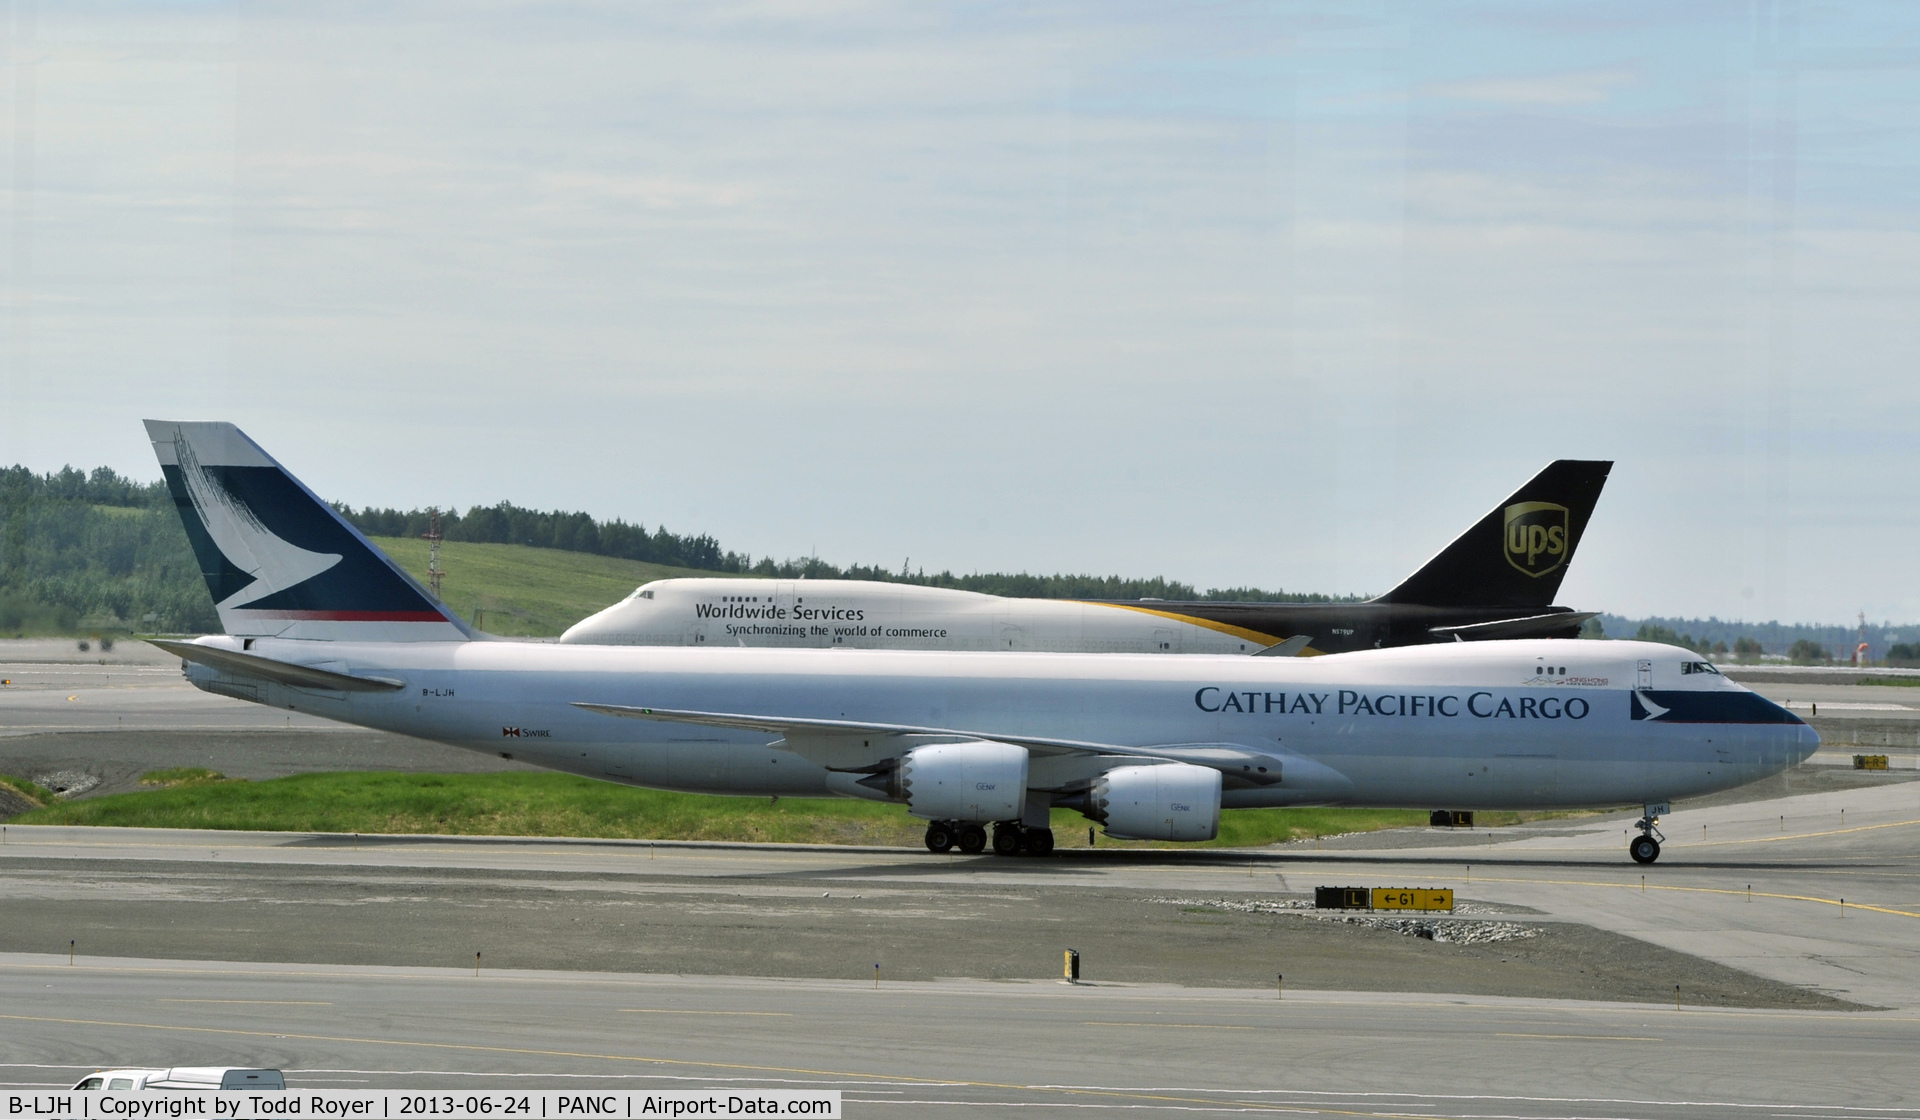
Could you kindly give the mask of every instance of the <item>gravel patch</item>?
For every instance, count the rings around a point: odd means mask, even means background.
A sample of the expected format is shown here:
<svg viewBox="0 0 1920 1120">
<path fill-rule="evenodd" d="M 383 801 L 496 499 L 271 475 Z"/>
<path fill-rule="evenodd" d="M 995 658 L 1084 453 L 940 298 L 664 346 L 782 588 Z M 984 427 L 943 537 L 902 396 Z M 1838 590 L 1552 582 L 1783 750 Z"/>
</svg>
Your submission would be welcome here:
<svg viewBox="0 0 1920 1120">
<path fill-rule="evenodd" d="M 66 769 L 33 776 L 32 781 L 64 798 L 76 797 L 87 792 L 100 783 L 101 778 L 85 771 Z"/>
<path fill-rule="evenodd" d="M 1154 897 L 1146 899 L 1149 903 L 1248 913 L 1288 914 L 1394 932 L 1428 941 L 1457 944 L 1488 944 L 1536 938 L 1543 933 L 1542 927 L 1514 922 L 1452 917 L 1388 917 L 1364 913 L 1317 910 L 1310 900 L 1298 898 L 1255 900 Z M 1455 914 L 1489 913 L 1493 911 L 1467 903 L 1456 903 Z"/>
</svg>

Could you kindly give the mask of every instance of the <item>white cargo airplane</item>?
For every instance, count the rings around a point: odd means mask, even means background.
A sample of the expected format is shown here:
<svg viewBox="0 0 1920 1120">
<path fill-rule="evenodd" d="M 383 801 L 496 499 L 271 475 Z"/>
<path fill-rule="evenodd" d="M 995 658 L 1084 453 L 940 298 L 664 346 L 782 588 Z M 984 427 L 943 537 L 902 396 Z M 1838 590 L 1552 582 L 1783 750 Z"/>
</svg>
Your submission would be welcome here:
<svg viewBox="0 0 1920 1120">
<path fill-rule="evenodd" d="M 1630 854 L 1644 864 L 1659 857 L 1657 817 L 1668 799 L 1732 788 L 1779 772 L 1812 754 L 1818 737 L 1794 715 L 1728 680 L 1686 650 L 1646 643 L 1509 640 L 1402 647 L 1313 658 L 592 646 L 504 641 L 477 635 L 230 423 L 148 422 L 147 428 L 227 634 L 154 644 L 183 658 L 187 679 L 209 692 L 524 760 L 545 767 L 628 784 L 716 794 L 860 797 L 897 803 L 928 823 L 927 847 L 981 852 L 989 840 L 1000 854 L 1050 851 L 1049 809 L 1073 807 L 1117 837 L 1188 841 L 1214 838 L 1222 808 L 1311 805 L 1519 808 L 1646 805 Z"/>
<path fill-rule="evenodd" d="M 695 577 L 653 581 L 568 629 L 562 644 L 759 646 L 766 647 L 1184 654 L 1309 655 L 1412 644 L 1525 637 L 1575 637 L 1592 614 L 1552 605 L 1612 466 L 1608 461 L 1556 459 L 1392 590 L 1366 602 L 1076 601 L 1009 598 L 960 590 L 881 581 Z"/>
<path fill-rule="evenodd" d="M 1132 604 L 1012 598 L 956 589 L 845 579 L 800 580 L 712 577 L 679 577 L 648 582 L 625 599 L 578 622 L 560 637 L 561 644 L 679 646 L 719 644 L 754 647 L 1118 653 L 1193 653 L 1293 655 L 1307 651 L 1307 634 L 1289 643 L 1247 628 L 1178 616 L 1150 600 Z"/>
</svg>

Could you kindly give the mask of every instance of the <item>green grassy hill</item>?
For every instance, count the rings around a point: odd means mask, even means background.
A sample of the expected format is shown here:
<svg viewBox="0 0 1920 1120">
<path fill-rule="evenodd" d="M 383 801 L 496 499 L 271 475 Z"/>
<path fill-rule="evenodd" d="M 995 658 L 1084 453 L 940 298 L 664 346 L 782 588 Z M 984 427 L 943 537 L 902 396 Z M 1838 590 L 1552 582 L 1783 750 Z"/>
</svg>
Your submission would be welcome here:
<svg viewBox="0 0 1920 1120">
<path fill-rule="evenodd" d="M 443 600 L 454 612 L 472 622 L 478 609 L 480 629 L 514 638 L 556 636 L 578 620 L 621 599 L 646 581 L 677 576 L 722 577 L 724 573 L 672 567 L 590 554 L 516 545 L 449 541 L 442 544 Z M 423 540 L 398 537 L 369 538 L 422 584 L 427 582 L 428 543 Z"/>
</svg>

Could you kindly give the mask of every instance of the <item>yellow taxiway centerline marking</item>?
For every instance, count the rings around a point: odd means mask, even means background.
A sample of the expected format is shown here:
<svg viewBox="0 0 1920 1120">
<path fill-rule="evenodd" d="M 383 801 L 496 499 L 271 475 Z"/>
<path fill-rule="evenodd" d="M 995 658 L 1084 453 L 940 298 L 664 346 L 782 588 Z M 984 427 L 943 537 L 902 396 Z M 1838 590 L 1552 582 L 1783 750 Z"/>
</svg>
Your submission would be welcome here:
<svg viewBox="0 0 1920 1120">
<path fill-rule="evenodd" d="M 1239 1025 L 1162 1023 L 1117 1021 L 1082 1021 L 1081 1025 L 1094 1026 L 1145 1027 L 1175 1029 L 1212 1029 L 1235 1030 L 1258 1030 L 1262 1027 Z"/>
<path fill-rule="evenodd" d="M 1831 836 L 1905 826 L 1920 825 L 1920 819 L 1814 832 L 1765 836 L 1738 840 L 1697 842 L 1679 845 L 1688 848 L 1777 842 L 1789 840 Z"/>
<path fill-rule="evenodd" d="M 1607 1040 L 1657 1042 L 1663 1042 L 1665 1039 L 1647 1036 L 1618 1036 L 1575 1034 L 1557 1034 L 1510 1032 L 1496 1032 L 1494 1037 L 1552 1039 L 1557 1040 Z"/>
<path fill-rule="evenodd" d="M 793 1017 L 793 1013 L 746 1011 L 683 1010 L 671 1009 L 618 1009 L 623 1013 L 682 1015 L 734 1016 L 763 1017 Z"/>
<path fill-rule="evenodd" d="M 284 1006 L 333 1006 L 332 1001 L 272 1000 L 213 999 L 159 998 L 155 1002 L 166 1003 L 267 1005 Z"/>
</svg>

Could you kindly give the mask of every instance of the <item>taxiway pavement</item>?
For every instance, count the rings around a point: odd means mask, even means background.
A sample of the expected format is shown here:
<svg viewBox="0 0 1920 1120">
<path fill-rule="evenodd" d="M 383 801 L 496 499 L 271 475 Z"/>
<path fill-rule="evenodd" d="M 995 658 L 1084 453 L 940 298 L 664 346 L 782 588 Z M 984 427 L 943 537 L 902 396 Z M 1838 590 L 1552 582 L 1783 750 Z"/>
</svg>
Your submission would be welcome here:
<svg viewBox="0 0 1920 1120">
<path fill-rule="evenodd" d="M 67 1085 L 99 1063 L 278 1065 L 307 1087 L 534 1085 L 770 1086 L 799 1081 L 842 1087 L 852 1115 L 974 1115 L 987 1106 L 1051 1113 L 1274 1110 L 1355 1116 L 1913 1116 L 1920 1084 L 1909 1058 L 1920 1036 L 1920 793 L 1912 751 L 1892 743 L 1893 773 L 1854 772 L 1845 747 L 1767 784 L 1675 808 L 1662 861 L 1647 869 L 1626 861 L 1624 817 L 1582 817 L 1496 831 L 1405 830 L 1237 853 L 1090 851 L 1068 842 L 1053 860 L 947 856 L 900 850 L 6 827 L 0 841 L 0 1082 Z M 104 790 L 163 766 L 206 765 L 239 776 L 395 765 L 505 768 L 503 760 L 299 720 L 186 688 L 172 663 L 66 664 L 50 658 L 0 692 L 0 767 L 94 759 Z M 1452 887 L 1465 905 L 1458 915 L 1352 922 L 1299 908 L 1318 885 Z M 1822 719 L 1907 720 L 1904 689 L 1821 694 Z M 1089 985 L 1054 981 L 1066 947 L 1079 948 Z M 1765 692 L 1851 687 L 1787 679 Z M 1903 704 L 1840 714 L 1838 704 Z"/>
<path fill-rule="evenodd" d="M 623 1088 L 840 1088 L 848 1116 L 1131 1115 L 1273 1111 L 1299 1115 L 1584 1118 L 1916 1117 L 1910 1059 L 1920 1028 L 1911 1014 L 1724 1010 L 1568 1001 L 1177 987 L 962 980 L 905 984 L 591 973 L 264 965 L 193 961 L 125 961 L 11 953 L 1 956 L 0 1081 L 13 1088 L 67 1084 L 100 1065 L 219 1061 L 286 1069 L 290 1088 L 618 1087 Z"/>
</svg>

